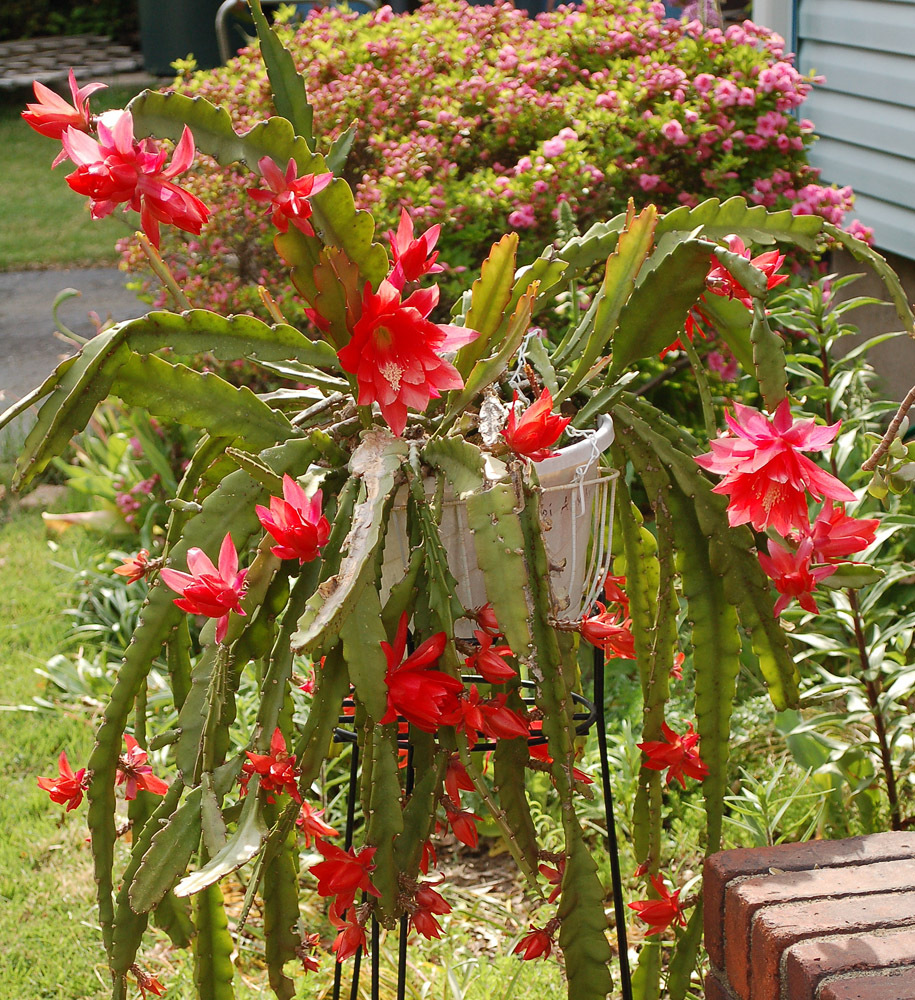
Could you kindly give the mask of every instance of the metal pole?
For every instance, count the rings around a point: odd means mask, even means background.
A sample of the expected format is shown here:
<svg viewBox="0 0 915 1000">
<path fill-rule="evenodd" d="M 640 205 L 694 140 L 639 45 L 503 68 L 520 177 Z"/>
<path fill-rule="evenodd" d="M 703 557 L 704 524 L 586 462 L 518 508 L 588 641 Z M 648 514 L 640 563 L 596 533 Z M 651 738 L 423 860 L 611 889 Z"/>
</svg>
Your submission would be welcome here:
<svg viewBox="0 0 915 1000">
<path fill-rule="evenodd" d="M 605 660 L 602 648 L 595 647 L 593 660 L 594 666 L 593 691 L 601 769 L 601 775 L 607 831 L 607 842 L 611 866 L 611 877 L 621 980 L 622 1000 L 633 1000 L 628 956 L 628 946 L 626 926 L 626 912 L 623 900 L 623 891 L 610 778 L 604 703 L 604 674 Z"/>
</svg>

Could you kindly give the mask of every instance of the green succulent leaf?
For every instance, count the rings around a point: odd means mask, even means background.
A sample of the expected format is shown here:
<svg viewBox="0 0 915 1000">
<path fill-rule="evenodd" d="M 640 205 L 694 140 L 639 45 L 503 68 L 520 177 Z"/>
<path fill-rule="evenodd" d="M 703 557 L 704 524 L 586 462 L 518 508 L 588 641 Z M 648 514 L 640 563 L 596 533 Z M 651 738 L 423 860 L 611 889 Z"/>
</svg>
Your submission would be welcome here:
<svg viewBox="0 0 915 1000">
<path fill-rule="evenodd" d="M 139 354 L 148 354 L 167 348 L 179 355 L 211 354 L 219 360 L 228 361 L 244 358 L 257 362 L 295 362 L 339 372 L 339 363 L 332 347 L 323 341 L 312 341 L 294 327 L 284 323 L 268 324 L 252 316 L 242 315 L 225 317 L 208 310 L 194 309 L 178 314 L 156 310 L 143 317 L 125 322 L 121 327 L 122 335 L 131 350 Z"/>
<path fill-rule="evenodd" d="M 385 682 L 387 660 L 380 643 L 389 639 L 383 626 L 381 602 L 377 591 L 371 586 L 367 586 L 346 617 L 340 630 L 340 635 L 351 681 L 360 700 L 373 721 L 378 722 L 385 714 L 387 706 L 387 688 Z"/>
<path fill-rule="evenodd" d="M 172 812 L 180 799 L 183 787 L 179 779 L 172 782 L 167 792 L 146 820 L 135 827 L 134 838 L 130 859 L 124 873 L 122 884 L 117 896 L 112 938 L 112 946 L 109 965 L 113 974 L 124 976 L 136 960 L 136 955 L 149 918 L 145 912 L 136 912 L 129 903 L 128 889 L 151 843 L 153 835 L 159 828 L 159 823 Z"/>
<path fill-rule="evenodd" d="M 267 155 L 282 168 L 291 157 L 296 160 L 299 174 L 318 174 L 328 171 L 324 158 L 310 151 L 304 138 L 297 136 L 289 120 L 277 117 L 259 123 L 242 136 L 235 132 L 227 112 L 200 98 L 188 98 L 176 93 L 162 94 L 146 91 L 130 102 L 128 107 L 134 118 L 135 134 L 140 137 L 153 135 L 178 141 L 185 125 L 190 126 L 199 149 L 215 158 L 222 166 L 241 161 L 256 173 L 258 161 Z M 338 178 L 312 198 L 313 214 L 310 220 L 320 238 L 300 236 L 313 244 L 313 267 L 322 244 L 340 247 L 358 265 L 365 279 L 375 284 L 388 272 L 388 257 L 384 246 L 373 242 L 374 224 L 369 213 L 355 210 L 352 192 L 346 182 Z"/>
<path fill-rule="evenodd" d="M 867 244 L 829 222 L 823 224 L 823 231 L 860 262 L 865 263 L 876 273 L 889 293 L 897 312 L 909 336 L 915 337 L 915 315 L 910 304 L 910 297 L 901 284 L 898 276 L 881 255 Z"/>
<path fill-rule="evenodd" d="M 623 368 L 631 356 L 638 353 L 636 347 L 618 328 L 624 306 L 632 294 L 640 271 L 651 253 L 657 221 L 657 210 L 650 205 L 630 221 L 620 235 L 614 251 L 607 259 L 598 305 L 586 341 L 582 344 L 565 385 L 561 387 L 555 402 L 569 397 L 585 380 L 596 361 L 604 353 L 609 342 L 613 342 L 614 367 Z M 653 298 L 657 299 L 656 289 Z"/>
<path fill-rule="evenodd" d="M 469 329 L 476 330 L 480 336 L 459 350 L 454 365 L 465 379 L 476 363 L 488 353 L 493 337 L 501 327 L 505 311 L 512 297 L 518 241 L 518 235 L 512 232 L 493 245 L 481 268 L 480 276 L 473 284 L 470 296 L 470 305 L 466 315 L 456 315 L 456 322 Z"/>
<path fill-rule="evenodd" d="M 657 236 L 670 232 L 684 232 L 694 234 L 699 230 L 704 237 L 720 242 L 732 234 L 740 236 L 745 242 L 767 245 L 779 240 L 795 244 L 808 251 L 815 251 L 817 246 L 816 236 L 824 229 L 823 219 L 810 215 L 793 215 L 789 209 L 769 213 L 763 205 L 749 206 L 744 198 L 736 195 L 722 203 L 718 198 L 707 199 L 694 208 L 684 206 L 662 216 L 657 229 Z"/>
<path fill-rule="evenodd" d="M 707 243 L 695 239 L 675 244 L 666 254 L 658 250 L 648 262 L 642 279 L 629 298 L 619 317 L 619 328 L 613 343 L 613 357 L 607 379 L 612 380 L 633 362 L 656 355 L 676 340 L 683 328 L 690 309 L 705 289 L 705 281 L 712 252 Z"/>
<path fill-rule="evenodd" d="M 19 489 L 47 467 L 53 456 L 61 454 L 74 434 L 84 429 L 98 404 L 108 395 L 117 370 L 129 354 L 119 329 L 115 327 L 89 341 L 70 365 L 60 365 L 53 377 L 54 383 L 39 411 L 36 422 L 28 435 L 17 460 L 13 487 Z"/>
<path fill-rule="evenodd" d="M 753 358 L 756 375 L 766 408 L 771 412 L 787 397 L 787 369 L 782 338 L 771 329 L 767 320 L 765 308 L 759 300 L 755 298 L 753 322 L 750 334 L 750 339 L 753 349 Z"/>
<path fill-rule="evenodd" d="M 260 44 L 260 49 L 267 71 L 273 95 L 273 100 L 277 113 L 291 123 L 297 135 L 303 137 L 311 153 L 315 151 L 315 138 L 313 132 L 313 109 L 308 100 L 304 78 L 297 71 L 291 54 L 271 27 L 263 13 L 260 0 L 248 0 Z"/>
<path fill-rule="evenodd" d="M 234 966 L 232 960 L 234 943 L 228 929 L 228 921 L 222 894 L 218 886 L 212 885 L 197 895 L 195 902 L 195 919 L 197 934 L 194 940 L 194 981 L 199 996 L 214 1000 L 234 1000 Z"/>
<path fill-rule="evenodd" d="M 200 843 L 202 787 L 189 791 L 181 804 L 167 815 L 165 823 L 152 833 L 149 846 L 142 858 L 142 862 L 128 887 L 130 905 L 135 912 L 142 913 L 155 907 L 169 890 L 184 873 L 190 859 Z"/>
<path fill-rule="evenodd" d="M 352 122 L 333 142 L 329 151 L 326 156 L 327 167 L 337 176 L 341 176 L 343 172 L 358 131 L 357 122 Z"/>
<path fill-rule="evenodd" d="M 398 766 L 397 725 L 376 727 L 372 744 L 371 786 L 369 801 L 366 842 L 376 847 L 375 864 L 372 881 L 381 894 L 377 902 L 381 922 L 388 926 L 394 925 L 401 887 L 395 862 L 395 840 L 403 831 L 404 825 L 400 802 L 401 794 Z"/>
<path fill-rule="evenodd" d="M 296 958 L 301 941 L 298 925 L 300 920 L 298 874 L 297 868 L 298 852 L 294 829 L 289 831 L 285 840 L 264 865 L 260 885 L 263 902 L 265 952 L 270 986 L 278 1000 L 293 1000 L 296 993 L 295 984 L 291 978 L 284 973 L 284 964 Z"/>
<path fill-rule="evenodd" d="M 670 963 L 667 989 L 671 1000 L 685 1000 L 689 993 L 692 974 L 696 966 L 703 932 L 703 901 L 700 897 L 691 915 L 684 933 L 679 937 L 673 957 Z"/>
<path fill-rule="evenodd" d="M 525 560 L 524 538 L 516 506 L 518 500 L 513 484 L 499 483 L 486 491 L 470 495 L 467 499 L 468 521 L 472 531 L 478 566 L 484 574 L 487 595 L 508 644 L 522 664 L 529 666 L 535 651 L 529 621 L 529 611 L 525 586 L 505 587 L 505 580 L 527 581 L 531 578 L 530 569 Z"/>
<path fill-rule="evenodd" d="M 284 415 L 263 402 L 245 386 L 235 387 L 210 373 L 200 373 L 181 364 L 173 365 L 155 356 L 128 355 L 118 369 L 110 389 L 129 405 L 144 407 L 154 415 L 206 430 L 215 435 L 230 437 L 254 450 L 259 450 L 289 439 L 297 433 Z"/>
<path fill-rule="evenodd" d="M 257 795 L 257 780 L 255 775 L 251 780 L 240 818 L 236 829 L 222 849 L 202 867 L 179 881 L 173 890 L 176 896 L 183 897 L 199 893 L 243 866 L 259 852 L 268 832 Z"/>
<path fill-rule="evenodd" d="M 442 470 L 458 496 L 478 490 L 483 483 L 484 469 L 484 456 L 480 449 L 470 442 L 458 437 L 450 437 L 443 439 L 433 439 L 426 444 L 422 454 L 423 460 L 433 467 Z"/>
<path fill-rule="evenodd" d="M 468 403 L 478 396 L 494 382 L 504 375 L 507 363 L 518 350 L 530 325 L 534 305 L 538 292 L 538 285 L 532 284 L 520 299 L 510 317 L 498 350 L 492 357 L 484 359 L 476 363 L 465 382 L 464 388 L 453 393 L 445 420 L 446 425 L 465 409 Z"/>
</svg>

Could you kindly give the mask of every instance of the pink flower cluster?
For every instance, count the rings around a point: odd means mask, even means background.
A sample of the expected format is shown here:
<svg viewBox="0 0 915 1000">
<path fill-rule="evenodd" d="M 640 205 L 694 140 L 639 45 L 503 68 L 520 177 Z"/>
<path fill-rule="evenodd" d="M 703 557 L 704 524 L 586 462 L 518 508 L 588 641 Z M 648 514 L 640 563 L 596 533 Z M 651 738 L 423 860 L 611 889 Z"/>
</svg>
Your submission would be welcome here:
<svg viewBox="0 0 915 1000">
<path fill-rule="evenodd" d="M 591 0 L 576 8 L 563 6 L 532 19 L 507 4 L 472 6 L 460 0 L 443 0 L 402 18 L 386 8 L 364 17 L 335 8 L 316 10 L 297 31 L 282 29 L 305 76 L 319 134 L 331 140 L 355 120 L 359 130 L 345 170 L 360 207 L 375 211 L 379 233 L 395 228 L 405 207 L 419 229 L 445 223 L 439 248 L 450 267 L 443 276 L 443 299 L 456 271 L 477 266 L 489 245 L 507 226 L 521 232 L 531 252 L 555 238 L 559 202 L 568 201 L 580 229 L 623 210 L 629 198 L 651 200 L 664 210 L 739 193 L 768 207 L 821 212 L 839 224 L 850 205 L 851 191 L 821 186 L 804 153 L 813 136 L 811 124 L 790 114 L 805 100 L 813 81 L 801 75 L 786 55 L 782 38 L 750 22 L 723 30 L 665 18 L 662 4 Z M 188 185 L 215 210 L 201 236 L 184 247 L 166 235 L 166 256 L 176 273 L 186 275 L 193 304 L 242 311 L 257 311 L 256 285 L 263 284 L 279 299 L 270 229 L 243 193 L 251 179 L 207 165 Z M 180 81 L 176 87 L 228 107 L 239 129 L 248 128 L 270 108 L 269 89 L 259 53 L 248 49 L 227 66 Z M 294 303 L 281 303 L 295 317 Z"/>
</svg>

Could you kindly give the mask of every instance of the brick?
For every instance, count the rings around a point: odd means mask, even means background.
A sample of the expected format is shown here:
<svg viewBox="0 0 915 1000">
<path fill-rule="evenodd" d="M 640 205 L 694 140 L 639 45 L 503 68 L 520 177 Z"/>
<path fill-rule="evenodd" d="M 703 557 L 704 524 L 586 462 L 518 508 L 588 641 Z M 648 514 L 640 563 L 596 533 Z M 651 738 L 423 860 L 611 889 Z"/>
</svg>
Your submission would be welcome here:
<svg viewBox="0 0 915 1000">
<path fill-rule="evenodd" d="M 820 993 L 818 1000 L 915 1000 L 915 970 L 889 970 L 880 974 L 855 976 L 834 980 L 828 983 Z"/>
<path fill-rule="evenodd" d="M 726 893 L 724 917 L 726 948 L 725 966 L 732 986 L 741 995 L 749 995 L 749 979 L 751 931 L 755 915 L 765 907 L 782 903 L 838 897 L 859 896 L 895 890 L 915 890 L 915 860 L 907 859 L 863 865 L 853 865 L 841 868 L 822 868 L 800 872 L 786 872 L 749 878 L 729 886 Z"/>
<path fill-rule="evenodd" d="M 706 976 L 704 996 L 705 1000 L 734 1000 L 734 995 L 723 980 L 714 970 Z"/>
<path fill-rule="evenodd" d="M 908 858 L 915 856 L 915 834 L 908 832 L 892 832 L 852 838 L 839 841 L 818 841 L 801 844 L 789 844 L 768 848 L 738 849 L 721 852 L 706 859 L 703 878 L 705 907 L 705 944 L 712 962 L 719 967 L 725 966 L 724 941 L 725 894 L 728 883 L 734 880 L 763 874 L 774 868 L 786 871 L 802 871 L 828 867 L 839 867 Z"/>
<path fill-rule="evenodd" d="M 779 1000 L 780 992 L 779 974 L 782 954 L 793 945 L 806 939 L 833 934 L 854 934 L 883 928 L 915 925 L 915 892 L 888 892 L 865 896 L 825 899 L 802 903 L 786 903 L 765 907 L 756 914 L 751 931 L 750 948 L 751 964 L 743 954 L 742 961 L 732 958 L 725 968 L 731 987 L 741 1000 Z"/>
<path fill-rule="evenodd" d="M 783 975 L 787 986 L 787 993 L 791 1000 L 821 1000 L 817 990 L 824 981 L 839 974 L 867 972 L 895 967 L 915 966 L 915 927 L 831 939 L 809 940 L 791 947 L 786 951 Z"/>
</svg>

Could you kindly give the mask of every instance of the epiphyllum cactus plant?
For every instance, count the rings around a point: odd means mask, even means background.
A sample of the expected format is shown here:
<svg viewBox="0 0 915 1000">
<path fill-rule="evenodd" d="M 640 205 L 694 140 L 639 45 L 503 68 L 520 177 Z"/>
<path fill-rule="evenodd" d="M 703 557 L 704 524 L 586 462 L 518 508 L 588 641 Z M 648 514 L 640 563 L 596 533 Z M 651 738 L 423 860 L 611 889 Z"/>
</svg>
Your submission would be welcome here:
<svg viewBox="0 0 915 1000">
<path fill-rule="evenodd" d="M 318 335 L 292 328 L 266 295 L 274 323 L 198 310 L 160 311 L 106 329 L 1 420 L 42 402 L 16 470 L 20 484 L 41 472 L 108 394 L 201 430 L 200 443 L 179 487 L 161 554 L 131 560 L 124 573 L 150 578 L 149 594 L 84 769 L 41 780 L 55 800 L 76 806 L 86 784 L 99 913 L 116 998 L 126 996 L 129 974 L 150 989 L 136 958 L 150 917 L 195 952 L 200 997 L 231 997 L 231 941 L 218 882 L 252 861 L 247 893 L 261 894 L 266 960 L 275 995 L 293 997 L 288 960 L 315 969 L 316 937 L 300 930 L 299 892 L 329 898 L 338 961 L 363 947 L 368 916 L 436 937 L 448 890 L 430 876 L 438 816 L 461 842 L 476 844 L 478 807 L 494 816 L 542 913 L 517 950 L 527 960 L 561 949 L 573 1000 L 604 998 L 612 989 L 604 894 L 574 803 L 590 780 L 577 767 L 572 696 L 579 685 L 578 655 L 591 642 L 636 661 L 645 701 L 644 760 L 632 830 L 648 897 L 632 907 L 652 928 L 640 958 L 646 982 L 659 977 L 659 935 L 685 921 L 677 891 L 668 890 L 661 873 L 662 778 L 703 782 L 710 852 L 719 846 L 727 772 L 729 718 L 744 635 L 779 708 L 796 701 L 797 676 L 745 515 L 728 516 L 736 476 L 761 469 L 763 438 L 794 479 L 787 549 L 832 563 L 858 550 L 868 531 L 831 506 L 805 533 L 798 492 L 845 500 L 842 490 L 812 473 L 800 451 L 825 447 L 828 431 L 804 426 L 792 439 L 781 340 L 768 326 L 763 300 L 773 278 L 772 257 L 760 271 L 743 246 L 781 241 L 810 249 L 824 231 L 883 272 L 909 328 L 913 321 L 897 284 L 876 254 L 817 218 L 714 200 L 660 217 L 652 207 L 600 224 L 516 271 L 514 234 L 500 239 L 445 325 L 434 320 L 437 231 L 416 236 L 408 219 L 390 236 L 391 256 L 339 173 L 346 156 L 346 137 L 320 153 L 302 80 L 251 0 L 279 114 L 239 135 L 225 113 L 201 100 L 145 92 L 109 124 L 88 114 L 89 87 L 74 93 L 73 115 L 46 101 L 98 215 L 120 203 L 140 208 L 151 241 L 160 222 L 195 230 L 206 216 L 174 183 L 195 146 L 223 163 L 244 162 L 277 224 L 278 264 L 309 304 Z M 609 577 L 603 603 L 578 621 L 559 620 L 552 598 L 535 463 L 607 413 L 616 422 L 616 463 L 628 462 L 646 492 L 656 523 L 650 532 L 623 483 L 618 525 L 627 581 Z M 694 460 L 702 446 L 637 394 L 639 363 L 676 341 L 701 296 L 703 312 L 757 382 L 773 421 L 738 410 L 730 425 L 741 441 L 720 441 L 703 464 L 727 477 L 718 489 Z M 164 648 L 178 724 L 150 742 L 168 753 L 169 782 L 144 780 L 128 805 L 134 838 L 125 870 L 115 871 L 116 787 L 125 770 L 119 753 L 127 728 L 146 732 L 144 678 Z M 358 844 L 337 846 L 308 798 L 347 697 L 364 772 Z M 445 489 L 464 502 L 489 605 L 462 607 L 439 528 Z M 598 266 L 604 279 L 587 313 L 560 339 L 528 335 L 536 309 Z M 668 682 L 677 661 L 677 602 L 685 602 L 695 669 L 696 720 L 681 737 L 665 720 Z M 259 396 L 177 360 L 204 350 L 224 361 L 243 358 L 305 386 Z M 543 856 L 519 773 L 547 770 L 560 806 L 564 850 Z M 382 587 L 381 570 L 396 491 L 405 489 L 408 556 L 392 586 Z M 253 671 L 262 692 L 255 726 L 243 747 L 229 739 L 242 672 Z M 668 992 L 683 997 L 701 934 L 698 908 L 679 939 Z M 315 664 L 314 696 L 304 725 L 293 721 L 291 689 L 296 654 Z M 297 824 L 324 858 L 299 879 Z M 495 743 L 492 785 L 470 752 L 481 734 Z M 410 739 L 414 782 L 408 794 L 398 765 L 400 737 Z M 179 143 L 171 167 L 150 134 Z M 455 638 L 461 618 L 474 619 L 476 643 Z M 210 618 L 195 648 L 187 616 Z M 706 394 L 702 362 L 684 336 L 700 389 Z M 183 294 L 148 248 L 180 307 Z M 533 686 L 534 713 L 519 694 L 522 679 Z M 470 686 L 462 665 L 485 678 Z M 40 104 L 29 123 L 43 125 Z"/>
</svg>

